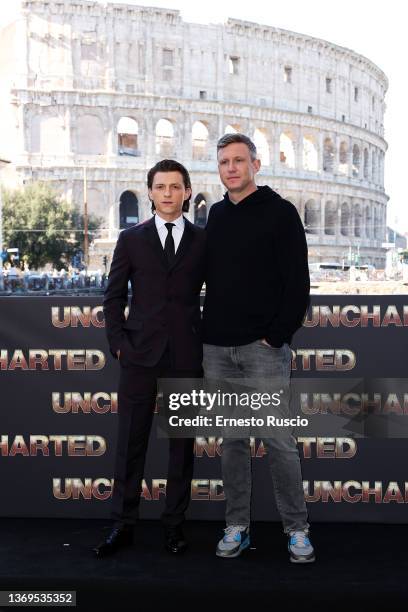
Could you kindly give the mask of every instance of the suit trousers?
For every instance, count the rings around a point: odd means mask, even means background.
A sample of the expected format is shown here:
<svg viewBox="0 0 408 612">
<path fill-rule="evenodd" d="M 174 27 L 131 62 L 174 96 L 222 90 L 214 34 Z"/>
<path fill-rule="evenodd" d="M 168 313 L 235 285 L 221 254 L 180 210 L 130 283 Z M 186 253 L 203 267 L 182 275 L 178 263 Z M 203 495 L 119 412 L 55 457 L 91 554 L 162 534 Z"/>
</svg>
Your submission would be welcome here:
<svg viewBox="0 0 408 612">
<path fill-rule="evenodd" d="M 196 378 L 202 376 L 202 371 L 175 370 L 171 365 L 169 348 L 168 346 L 156 366 L 149 367 L 134 365 L 121 365 L 118 395 L 118 432 L 111 517 L 117 527 L 126 524 L 133 524 L 137 521 L 145 462 L 157 394 L 157 379 L 162 378 Z M 162 519 L 165 526 L 178 526 L 183 523 L 190 498 L 194 459 L 194 438 L 187 439 L 169 439 L 168 471 L 166 493 L 166 504 Z"/>
</svg>

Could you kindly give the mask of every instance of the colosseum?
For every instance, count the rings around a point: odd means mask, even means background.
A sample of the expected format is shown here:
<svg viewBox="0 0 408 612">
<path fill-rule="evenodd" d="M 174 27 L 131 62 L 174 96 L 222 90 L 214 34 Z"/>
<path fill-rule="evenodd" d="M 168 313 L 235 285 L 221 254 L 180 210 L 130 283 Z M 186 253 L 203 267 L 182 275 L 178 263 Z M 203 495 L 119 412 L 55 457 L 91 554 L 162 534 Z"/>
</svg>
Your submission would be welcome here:
<svg viewBox="0 0 408 612">
<path fill-rule="evenodd" d="M 355 255 L 359 262 L 385 267 L 386 197 L 383 181 L 386 146 L 383 127 L 384 99 L 388 84 L 385 74 L 370 60 L 350 50 L 310 36 L 231 18 L 224 24 L 205 25 L 183 22 L 179 11 L 82 0 L 22 0 L 20 17 L 0 33 L 0 129 L 2 136 L 2 154 L 13 162 L 8 169 L 7 184 L 20 185 L 32 180 L 51 181 L 65 198 L 81 207 L 85 188 L 89 210 L 106 220 L 90 247 L 96 266 L 104 253 L 110 255 L 120 230 L 151 216 L 145 184 L 146 170 L 162 157 L 175 157 L 190 169 L 194 188 L 189 218 L 202 226 L 212 204 L 223 194 L 216 167 L 216 140 L 226 132 L 241 131 L 254 138 L 262 164 L 258 184 L 267 184 L 296 205 L 307 232 L 310 261 L 342 261 Z"/>
</svg>

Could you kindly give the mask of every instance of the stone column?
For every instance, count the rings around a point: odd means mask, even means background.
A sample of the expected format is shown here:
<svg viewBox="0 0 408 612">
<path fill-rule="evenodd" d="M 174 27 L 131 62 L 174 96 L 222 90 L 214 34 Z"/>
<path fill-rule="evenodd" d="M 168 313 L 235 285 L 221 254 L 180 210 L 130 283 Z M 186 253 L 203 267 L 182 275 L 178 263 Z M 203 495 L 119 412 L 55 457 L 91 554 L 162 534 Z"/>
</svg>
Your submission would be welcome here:
<svg viewBox="0 0 408 612">
<path fill-rule="evenodd" d="M 271 170 L 273 175 L 279 174 L 280 164 L 280 131 L 279 124 L 273 123 L 269 126 L 268 132 L 270 135 L 270 146 L 271 166 Z"/>
<path fill-rule="evenodd" d="M 216 147 L 218 140 L 222 135 L 222 134 L 218 132 L 218 117 L 212 116 L 207 126 L 209 134 L 207 145 L 207 155 L 206 153 L 208 159 L 216 161 Z"/>
<path fill-rule="evenodd" d="M 18 106 L 17 113 L 19 129 L 18 135 L 19 143 L 18 149 L 20 154 L 22 154 L 26 159 L 31 149 L 30 145 L 31 141 L 30 129 L 31 119 L 33 115 L 33 111 L 27 105 L 26 107 L 21 101 Z"/>
<path fill-rule="evenodd" d="M 325 235 L 325 212 L 326 200 L 327 198 L 322 196 L 320 199 L 320 221 L 319 236 L 322 240 L 323 239 Z"/>
<path fill-rule="evenodd" d="M 293 129 L 294 137 L 295 159 L 295 166 L 297 171 L 303 171 L 303 132 L 301 126 L 296 126 L 294 130 Z"/>
<path fill-rule="evenodd" d="M 382 204 L 382 224 L 381 237 L 382 241 L 386 241 L 386 213 L 387 213 L 385 204 Z"/>
<path fill-rule="evenodd" d="M 186 112 L 180 111 L 177 120 L 176 130 L 177 128 L 179 134 L 176 134 L 176 140 L 175 145 L 176 153 L 180 159 L 191 160 L 192 158 L 192 126 L 195 120 L 194 116 Z"/>
<path fill-rule="evenodd" d="M 109 12 L 106 17 L 106 21 L 105 38 L 107 47 L 106 52 L 106 60 L 107 66 L 105 74 L 105 81 L 107 89 L 115 89 L 116 72 L 115 57 L 115 48 L 114 29 L 114 25 L 112 16 Z"/>
<path fill-rule="evenodd" d="M 372 247 L 374 246 L 375 234 L 374 229 L 375 225 L 374 205 L 373 201 L 370 200 L 369 204 L 370 212 L 369 234 L 370 236 L 370 246 Z"/>
<path fill-rule="evenodd" d="M 117 220 L 117 214 L 118 204 L 115 197 L 116 184 L 116 180 L 111 180 L 113 181 L 109 181 L 108 196 L 109 203 L 108 212 L 108 222 L 109 240 L 115 240 L 117 237 L 117 231 L 118 227 Z"/>
<path fill-rule="evenodd" d="M 64 81 L 64 87 L 69 90 L 74 88 L 74 79 L 73 48 L 71 34 L 71 24 L 66 22 L 63 26 L 63 33 L 64 41 L 66 45 L 64 52 L 64 64 L 65 68 Z"/>
<path fill-rule="evenodd" d="M 298 204 L 298 209 L 299 215 L 304 226 L 305 220 L 305 203 L 307 199 L 304 195 L 304 194 L 303 190 L 299 195 Z"/>
<path fill-rule="evenodd" d="M 363 181 L 364 179 L 364 145 L 363 141 L 359 140 L 360 156 L 360 162 L 359 173 L 358 178 Z"/>
<path fill-rule="evenodd" d="M 159 118 L 153 113 L 149 113 L 151 112 L 145 114 L 144 121 L 144 148 L 143 155 L 147 160 L 149 166 L 151 162 L 155 157 L 156 135 L 155 131 L 157 122 Z"/>
<path fill-rule="evenodd" d="M 71 108 L 68 104 L 65 108 L 64 119 L 65 141 L 65 155 L 71 157 L 72 157 L 72 149 L 71 126 L 72 121 L 71 112 Z"/>
<path fill-rule="evenodd" d="M 337 215 L 335 229 L 335 240 L 336 244 L 339 244 L 341 236 L 341 207 L 342 203 L 339 195 L 337 198 Z"/>
<path fill-rule="evenodd" d="M 349 233 L 350 237 L 354 238 L 355 236 L 355 200 L 354 198 L 350 198 L 350 226 Z"/>
<path fill-rule="evenodd" d="M 154 73 L 153 58 L 154 52 L 153 52 L 155 40 L 153 36 L 146 38 L 145 71 L 145 94 L 153 94 L 153 85 Z"/>
<path fill-rule="evenodd" d="M 334 152 L 333 171 L 334 176 L 338 176 L 339 175 L 339 171 L 338 169 L 339 165 L 340 151 L 340 146 L 341 140 L 340 136 L 336 133 L 334 136 L 333 141 Z"/>
<path fill-rule="evenodd" d="M 321 132 L 318 135 L 318 173 L 323 176 L 323 150 L 324 148 L 323 143 L 326 136 L 326 135 Z"/>
<path fill-rule="evenodd" d="M 353 144 L 352 139 L 353 138 L 349 137 L 345 140 L 347 141 L 348 151 L 348 156 L 347 154 L 348 162 L 348 175 L 347 173 L 348 178 L 352 178 L 353 174 L 352 173 L 352 162 L 353 150 L 352 152 Z"/>
<path fill-rule="evenodd" d="M 106 153 L 108 157 L 116 157 L 118 153 L 117 139 L 116 120 L 114 112 L 112 107 L 107 107 L 106 111 L 107 117 L 107 123 L 106 127 L 107 135 L 107 144 Z"/>
</svg>

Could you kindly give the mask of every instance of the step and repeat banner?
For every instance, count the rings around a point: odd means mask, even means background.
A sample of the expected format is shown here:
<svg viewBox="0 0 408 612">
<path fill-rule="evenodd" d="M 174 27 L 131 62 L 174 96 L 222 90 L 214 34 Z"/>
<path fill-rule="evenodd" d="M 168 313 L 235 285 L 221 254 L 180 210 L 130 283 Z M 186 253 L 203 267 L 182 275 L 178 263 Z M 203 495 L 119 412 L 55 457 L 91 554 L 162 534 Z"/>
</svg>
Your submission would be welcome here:
<svg viewBox="0 0 408 612">
<path fill-rule="evenodd" d="M 0 515 L 19 517 L 109 517 L 112 492 L 118 409 L 117 386 L 120 365 L 110 356 L 105 336 L 101 297 L 0 297 Z M 408 307 L 405 296 L 314 296 L 303 328 L 295 335 L 292 345 L 293 388 L 296 392 L 297 412 L 306 418 L 325 414 L 336 420 L 333 427 L 309 429 L 298 435 L 306 498 L 312 521 L 360 521 L 407 522 L 408 483 L 408 426 L 407 349 Z M 224 519 L 224 508 L 220 461 L 222 446 L 218 437 L 198 438 L 195 447 L 195 471 L 188 517 L 196 519 Z M 141 505 L 141 518 L 158 518 L 162 512 L 166 490 L 167 451 L 168 441 L 158 436 L 156 415 L 150 440 Z M 266 455 L 262 440 L 253 439 L 251 445 L 253 460 L 253 520 L 278 520 Z"/>
</svg>

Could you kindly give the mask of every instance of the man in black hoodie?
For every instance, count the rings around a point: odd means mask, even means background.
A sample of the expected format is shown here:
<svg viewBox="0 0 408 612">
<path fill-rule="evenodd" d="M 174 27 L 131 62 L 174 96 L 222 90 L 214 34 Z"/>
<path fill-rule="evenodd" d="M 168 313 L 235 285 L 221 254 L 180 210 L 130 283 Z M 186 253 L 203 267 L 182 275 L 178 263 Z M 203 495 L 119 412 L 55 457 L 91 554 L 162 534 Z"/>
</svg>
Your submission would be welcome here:
<svg viewBox="0 0 408 612">
<path fill-rule="evenodd" d="M 278 377 L 289 383 L 291 364 L 291 351 L 289 344 L 294 333 L 301 325 L 307 308 L 310 288 L 307 255 L 307 245 L 303 226 L 295 206 L 283 199 L 268 186 L 257 186 L 254 179 L 261 166 L 254 144 L 246 135 L 234 133 L 223 136 L 217 143 L 218 164 L 221 181 L 227 190 L 224 199 L 211 207 L 207 225 L 207 248 L 206 293 L 203 316 L 204 368 L 206 379 L 215 380 L 238 378 L 267 379 Z M 284 531 L 289 536 L 288 547 L 291 561 L 301 563 L 314 561 L 314 551 L 310 541 L 298 450 L 291 429 L 287 428 L 281 433 L 264 439 L 268 454 L 277 506 L 283 523 Z M 216 554 L 225 558 L 237 557 L 250 543 L 251 462 L 249 440 L 223 436 L 222 467 L 226 505 L 226 533 L 218 544 Z"/>
</svg>

